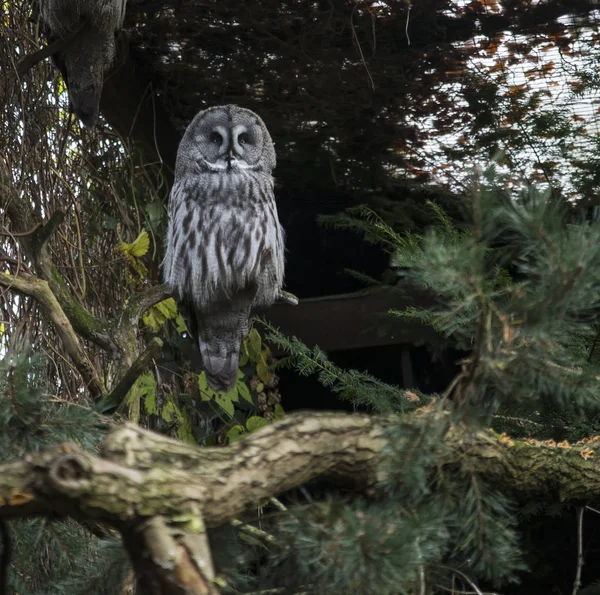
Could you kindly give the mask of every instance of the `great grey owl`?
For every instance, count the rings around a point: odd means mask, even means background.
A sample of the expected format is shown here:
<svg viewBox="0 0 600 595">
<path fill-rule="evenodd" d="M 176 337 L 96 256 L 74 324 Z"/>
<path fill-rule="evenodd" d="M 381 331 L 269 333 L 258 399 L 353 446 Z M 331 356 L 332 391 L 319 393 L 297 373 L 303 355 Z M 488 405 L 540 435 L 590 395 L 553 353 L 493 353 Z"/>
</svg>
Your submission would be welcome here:
<svg viewBox="0 0 600 595">
<path fill-rule="evenodd" d="M 123 24 L 127 0 L 39 0 L 42 18 L 50 32 L 50 42 L 60 38 L 65 41 L 64 47 L 53 56 L 53 62 L 63 76 L 69 91 L 70 107 L 85 125 L 93 125 L 97 119 L 104 76 L 113 63 L 116 55 L 116 36 Z"/>
<path fill-rule="evenodd" d="M 247 334 L 251 312 L 254 307 L 270 305 L 279 297 L 284 278 L 284 233 L 279 221 L 274 195 L 274 183 L 271 173 L 276 163 L 274 146 L 265 124 L 253 111 L 233 105 L 209 108 L 197 114 L 185 132 L 177 153 L 175 180 L 169 200 L 169 217 L 164 266 L 164 280 L 171 288 L 187 323 L 188 329 L 198 342 L 209 385 L 216 390 L 229 391 L 236 382 L 241 339 Z"/>
</svg>

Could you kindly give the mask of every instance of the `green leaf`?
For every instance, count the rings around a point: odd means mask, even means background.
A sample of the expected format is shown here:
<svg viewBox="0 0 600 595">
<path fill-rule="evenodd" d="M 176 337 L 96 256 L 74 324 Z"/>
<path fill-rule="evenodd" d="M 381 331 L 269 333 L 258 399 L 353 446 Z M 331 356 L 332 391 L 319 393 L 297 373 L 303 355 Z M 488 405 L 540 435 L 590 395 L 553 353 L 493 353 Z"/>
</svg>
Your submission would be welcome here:
<svg viewBox="0 0 600 595">
<path fill-rule="evenodd" d="M 207 377 L 206 378 L 206 374 L 203 370 L 198 376 L 198 386 L 201 392 L 206 392 L 210 390 L 208 386 Z"/>
<path fill-rule="evenodd" d="M 231 401 L 236 403 L 239 402 L 239 394 L 237 388 L 237 386 L 234 386 L 231 390 L 226 393 L 224 393 L 224 396 L 231 400 Z"/>
<path fill-rule="evenodd" d="M 257 416 L 253 416 L 248 418 L 246 422 L 246 427 L 249 432 L 253 432 L 265 426 L 269 425 L 269 421 L 262 417 Z"/>
<path fill-rule="evenodd" d="M 161 408 L 160 415 L 163 420 L 169 423 L 178 417 L 178 408 L 172 400 L 170 400 Z"/>
<path fill-rule="evenodd" d="M 127 247 L 127 252 L 131 255 L 138 258 L 144 256 L 148 252 L 150 241 L 148 233 L 144 230 L 142 230 L 134 242 L 130 244 L 125 244 Z"/>
<path fill-rule="evenodd" d="M 138 381 L 140 384 L 140 389 L 144 395 L 144 409 L 147 414 L 151 414 L 158 415 L 158 410 L 156 404 L 156 381 L 154 375 L 149 372 L 139 377 Z"/>
<path fill-rule="evenodd" d="M 163 218 L 166 215 L 165 206 L 162 200 L 157 199 L 145 205 L 145 210 L 148 215 L 151 227 L 155 230 Z"/>
<path fill-rule="evenodd" d="M 155 400 L 156 396 L 156 382 L 153 374 L 149 372 L 140 376 L 133 385 L 127 394 L 124 401 L 128 407 L 130 419 L 135 422 L 139 421 L 140 409 L 140 404 L 143 397 L 144 399 L 144 407 L 147 413 L 157 413 Z"/>
<path fill-rule="evenodd" d="M 234 406 L 233 402 L 229 396 L 231 392 L 229 393 L 216 393 L 214 398 L 218 405 L 232 418 L 234 414 Z"/>
<path fill-rule="evenodd" d="M 240 440 L 245 435 L 245 430 L 243 426 L 236 424 L 227 432 L 227 436 L 230 444 Z"/>
<path fill-rule="evenodd" d="M 238 392 L 240 396 L 253 405 L 253 400 L 249 388 L 243 380 L 237 380 L 236 387 Z"/>
<path fill-rule="evenodd" d="M 264 383 L 261 382 L 257 384 L 256 388 L 256 392 L 259 393 L 263 391 L 265 387 Z"/>
<path fill-rule="evenodd" d="M 285 412 L 282 406 L 279 403 L 275 405 L 274 410 L 274 419 L 278 419 L 282 418 L 285 414 Z"/>
<path fill-rule="evenodd" d="M 142 315 L 142 320 L 146 326 L 147 326 L 154 332 L 158 332 L 160 329 L 165 319 L 160 315 L 160 312 L 158 317 L 155 308 L 151 308 Z"/>
<path fill-rule="evenodd" d="M 259 379 L 265 384 L 269 382 L 271 374 L 267 365 L 264 361 L 259 361 L 256 367 L 256 372 Z"/>
<path fill-rule="evenodd" d="M 262 340 L 256 328 L 254 328 L 250 331 L 247 342 L 248 355 L 250 360 L 254 363 L 260 361 L 261 357 L 261 352 Z"/>
<path fill-rule="evenodd" d="M 178 313 L 177 305 L 176 304 L 174 298 L 168 298 L 154 305 L 153 307 L 158 309 L 165 318 L 166 319 L 172 319 L 176 317 Z"/>
<path fill-rule="evenodd" d="M 190 444 L 196 444 L 196 441 L 193 435 L 191 424 L 191 422 L 186 415 L 185 418 L 177 430 L 177 435 L 179 439 L 183 442 Z"/>
<path fill-rule="evenodd" d="M 187 331 L 187 327 L 185 322 L 181 314 L 178 314 L 176 318 L 175 319 L 176 329 L 178 333 L 182 333 Z"/>
</svg>

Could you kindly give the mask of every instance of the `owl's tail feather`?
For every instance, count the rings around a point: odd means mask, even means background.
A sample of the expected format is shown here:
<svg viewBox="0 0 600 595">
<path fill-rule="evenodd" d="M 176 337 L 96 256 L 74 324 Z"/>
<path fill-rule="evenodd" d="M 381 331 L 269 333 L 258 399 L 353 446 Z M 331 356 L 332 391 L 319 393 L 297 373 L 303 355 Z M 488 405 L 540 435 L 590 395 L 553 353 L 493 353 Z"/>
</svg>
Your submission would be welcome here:
<svg viewBox="0 0 600 595">
<path fill-rule="evenodd" d="M 214 390 L 227 392 L 231 390 L 237 381 L 241 340 L 248 330 L 249 317 L 246 311 L 230 312 L 214 313 L 208 317 L 198 320 L 197 337 L 209 386 Z"/>
</svg>

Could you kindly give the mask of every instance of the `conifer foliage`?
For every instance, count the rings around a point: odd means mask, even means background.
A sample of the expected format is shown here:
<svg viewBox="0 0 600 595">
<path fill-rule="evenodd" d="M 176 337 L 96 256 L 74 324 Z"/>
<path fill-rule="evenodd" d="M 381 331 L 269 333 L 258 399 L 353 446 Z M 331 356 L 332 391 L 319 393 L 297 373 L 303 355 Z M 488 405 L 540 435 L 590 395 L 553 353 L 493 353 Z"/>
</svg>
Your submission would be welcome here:
<svg viewBox="0 0 600 595">
<path fill-rule="evenodd" d="M 415 285 L 436 295 L 436 307 L 390 312 L 397 316 L 429 323 L 464 353 L 456 378 L 442 395 L 416 395 L 382 384 L 362 373 L 339 370 L 319 349 L 312 350 L 268 327 L 268 338 L 290 354 L 285 362 L 303 373 L 312 373 L 346 399 L 381 413 L 408 411 L 426 403 L 426 410 L 438 409 L 444 416 L 423 416 L 424 422 L 408 429 L 399 421 L 390 431 L 389 476 L 375 500 L 333 499 L 299 508 L 276 528 L 285 545 L 272 560 L 291 590 L 317 584 L 316 592 L 407 593 L 479 592 L 483 585 L 511 593 L 527 574 L 533 553 L 527 550 L 518 524 L 529 504 L 513 501 L 500 485 L 489 485 L 474 473 L 443 465 L 442 437 L 456 423 L 475 430 L 490 425 L 513 435 L 552 437 L 558 432 L 561 439 L 575 440 L 597 432 L 600 369 L 594 354 L 599 332 L 596 316 L 600 303 L 600 224 L 587 221 L 545 189 L 532 187 L 512 188 L 491 169 L 474 177 L 471 195 L 465 200 L 464 225 L 456 228 L 436 205 L 430 204 L 439 223 L 421 235 L 399 234 L 368 208 L 359 208 L 337 220 L 338 225 L 363 231 L 369 241 L 379 242 L 390 252 L 392 265 L 403 272 L 400 284 Z"/>
<path fill-rule="evenodd" d="M 44 518 L 11 521 L 9 528 L 12 554 L 8 583 L 9 592 L 25 595 L 94 593 L 100 595 L 117 593 L 128 568 L 126 555 L 118 540 L 106 533 L 103 540 L 96 539 L 87 528 L 67 518 Z M 52 393 L 45 375 L 45 368 L 39 357 L 32 357 L 26 354 L 7 355 L 0 363 L 0 461 L 5 462 L 21 458 L 42 448 L 65 441 L 74 442 L 94 452 L 106 432 L 107 421 L 88 407 L 67 402 Z"/>
</svg>

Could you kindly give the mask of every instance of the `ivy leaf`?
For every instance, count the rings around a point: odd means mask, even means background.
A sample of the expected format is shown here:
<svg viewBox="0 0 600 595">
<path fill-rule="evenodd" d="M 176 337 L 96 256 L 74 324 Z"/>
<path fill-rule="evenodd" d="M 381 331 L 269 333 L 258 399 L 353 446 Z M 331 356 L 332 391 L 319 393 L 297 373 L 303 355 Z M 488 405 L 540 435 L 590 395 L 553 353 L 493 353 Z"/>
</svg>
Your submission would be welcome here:
<svg viewBox="0 0 600 595">
<path fill-rule="evenodd" d="M 157 199 L 145 205 L 145 210 L 148 216 L 149 222 L 152 229 L 156 229 L 161 222 L 166 213 L 165 208 L 163 201 Z"/>
<path fill-rule="evenodd" d="M 169 423 L 173 421 L 179 422 L 183 422 L 183 417 L 181 412 L 178 406 L 170 398 L 167 403 L 163 407 L 160 412 L 162 419 Z"/>
<path fill-rule="evenodd" d="M 244 343 L 241 350 L 240 355 L 239 362 L 238 366 L 242 367 L 247 365 L 249 360 L 248 353 Z"/>
<path fill-rule="evenodd" d="M 224 396 L 225 396 L 233 402 L 239 402 L 239 393 L 236 384 L 231 390 L 224 394 Z"/>
<path fill-rule="evenodd" d="M 246 420 L 246 427 L 249 432 L 253 432 L 265 426 L 269 425 L 269 421 L 262 417 L 256 416 L 252 416 Z"/>
<path fill-rule="evenodd" d="M 144 408 L 147 413 L 158 413 L 156 406 L 156 382 L 152 373 L 148 372 L 138 377 L 138 378 L 125 397 L 124 403 L 128 406 L 130 419 L 136 423 L 139 421 L 141 399 L 144 399 Z"/>
<path fill-rule="evenodd" d="M 208 386 L 207 377 L 206 378 L 206 374 L 203 370 L 198 376 L 198 385 L 199 389 L 202 393 L 207 392 L 210 390 Z"/>
</svg>

